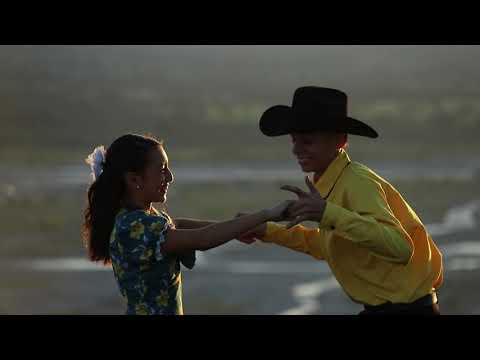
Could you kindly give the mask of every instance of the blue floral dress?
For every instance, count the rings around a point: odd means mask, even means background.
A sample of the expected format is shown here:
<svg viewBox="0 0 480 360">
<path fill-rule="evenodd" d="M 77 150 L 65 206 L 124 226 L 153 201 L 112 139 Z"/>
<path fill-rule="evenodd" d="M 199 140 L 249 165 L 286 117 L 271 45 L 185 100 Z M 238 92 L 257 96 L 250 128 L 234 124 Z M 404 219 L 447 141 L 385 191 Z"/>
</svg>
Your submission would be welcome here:
<svg viewBox="0 0 480 360">
<path fill-rule="evenodd" d="M 168 229 L 174 226 L 167 214 L 159 213 L 153 207 L 151 211 L 122 209 L 117 215 L 110 239 L 110 252 L 114 274 L 121 293 L 127 304 L 126 315 L 183 315 L 180 262 L 177 257 L 163 255 L 161 251 L 161 244 L 166 241 L 165 235 Z"/>
</svg>

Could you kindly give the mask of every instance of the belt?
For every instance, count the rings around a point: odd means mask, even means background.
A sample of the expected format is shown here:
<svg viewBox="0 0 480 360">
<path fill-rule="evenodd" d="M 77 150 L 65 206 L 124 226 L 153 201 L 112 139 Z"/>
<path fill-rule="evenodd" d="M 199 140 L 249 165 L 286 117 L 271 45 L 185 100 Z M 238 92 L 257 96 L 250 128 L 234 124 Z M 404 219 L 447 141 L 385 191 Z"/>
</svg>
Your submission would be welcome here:
<svg viewBox="0 0 480 360">
<path fill-rule="evenodd" d="M 364 305 L 365 310 L 370 311 L 397 311 L 409 309 L 416 308 L 431 306 L 437 304 L 438 300 L 435 291 L 422 297 L 418 299 L 411 303 L 393 303 L 389 302 L 382 304 L 373 306 L 371 305 Z"/>
</svg>

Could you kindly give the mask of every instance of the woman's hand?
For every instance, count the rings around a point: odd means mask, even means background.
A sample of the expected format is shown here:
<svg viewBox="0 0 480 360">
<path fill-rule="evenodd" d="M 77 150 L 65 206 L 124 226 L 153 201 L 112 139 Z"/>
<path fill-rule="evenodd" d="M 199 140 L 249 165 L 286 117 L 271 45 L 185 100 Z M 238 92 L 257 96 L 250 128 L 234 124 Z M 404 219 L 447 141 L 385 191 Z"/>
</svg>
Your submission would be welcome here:
<svg viewBox="0 0 480 360">
<path fill-rule="evenodd" d="M 288 207 L 295 202 L 291 200 L 287 200 L 269 209 L 264 210 L 266 213 L 269 221 L 280 221 L 289 220 L 287 217 Z M 245 233 L 237 237 L 237 240 L 246 244 L 251 244 L 257 240 L 262 238 L 266 233 L 267 226 L 266 222 L 259 225 Z M 236 216 L 237 218 L 243 216 L 248 215 L 248 213 L 238 213 Z"/>
<path fill-rule="evenodd" d="M 246 244 L 250 244 L 254 243 L 257 239 L 262 237 L 265 234 L 266 230 L 266 223 L 257 226 L 251 230 L 237 237 L 237 240 L 241 242 Z M 236 218 L 243 216 L 248 215 L 248 213 L 240 212 L 241 213 L 237 213 Z"/>
<path fill-rule="evenodd" d="M 238 237 L 237 236 L 237 240 L 241 242 L 249 245 L 255 242 L 257 239 L 256 237 L 249 233 L 247 233 L 245 234 Z"/>
<path fill-rule="evenodd" d="M 271 208 L 265 210 L 269 219 L 269 221 L 283 221 L 288 219 L 288 212 L 289 206 L 296 202 L 291 200 L 290 200 L 286 200 Z"/>
</svg>

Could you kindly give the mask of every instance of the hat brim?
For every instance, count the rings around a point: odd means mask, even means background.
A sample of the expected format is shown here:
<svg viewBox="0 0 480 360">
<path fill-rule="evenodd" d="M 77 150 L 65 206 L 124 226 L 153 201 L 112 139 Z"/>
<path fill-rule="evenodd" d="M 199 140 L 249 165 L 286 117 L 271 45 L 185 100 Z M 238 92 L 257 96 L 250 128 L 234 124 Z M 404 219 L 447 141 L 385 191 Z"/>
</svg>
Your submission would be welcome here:
<svg viewBox="0 0 480 360">
<path fill-rule="evenodd" d="M 298 121 L 296 114 L 291 107 L 283 105 L 276 105 L 266 110 L 263 114 L 260 120 L 260 129 L 263 134 L 270 137 L 286 135 L 291 133 L 314 132 L 344 132 L 349 134 L 373 138 L 377 138 L 378 134 L 373 128 L 359 120 L 349 117 L 340 123 L 332 123 L 322 122 L 321 119 L 308 123 Z"/>
</svg>

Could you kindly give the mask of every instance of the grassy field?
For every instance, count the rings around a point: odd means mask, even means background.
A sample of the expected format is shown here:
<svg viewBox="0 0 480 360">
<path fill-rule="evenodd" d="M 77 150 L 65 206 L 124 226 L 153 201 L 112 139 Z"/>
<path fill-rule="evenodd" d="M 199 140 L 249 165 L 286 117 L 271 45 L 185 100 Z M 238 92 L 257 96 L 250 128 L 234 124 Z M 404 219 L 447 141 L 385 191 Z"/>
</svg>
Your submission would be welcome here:
<svg viewBox="0 0 480 360">
<path fill-rule="evenodd" d="M 7 265 L 19 259 L 31 260 L 37 258 L 73 256 L 85 256 L 80 237 L 80 228 L 84 203 L 85 189 L 74 188 L 45 191 L 25 192 L 0 201 L 0 227 L 3 231 L 0 243 L 1 268 L 4 275 L 0 280 L 0 291 L 2 295 L 0 314 L 121 314 L 124 310 L 112 273 L 108 271 L 94 272 L 61 271 L 57 272 L 24 270 Z M 276 273 L 258 274 L 234 274 L 217 270 L 184 271 L 184 302 L 187 314 L 276 314 L 296 305 L 291 293 L 292 287 L 299 284 L 318 280 L 315 274 Z M 194 217 L 206 219 L 229 219 L 238 211 L 250 211 L 274 204 L 281 199 L 293 197 L 279 189 L 281 183 L 245 183 L 190 185 L 173 184 L 169 193 L 168 210 L 173 216 Z M 475 190 L 480 185 L 479 181 L 423 181 L 398 181 L 394 183 L 425 223 L 440 222 L 446 211 L 453 206 L 462 204 L 477 196 Z M 446 272 L 444 285 L 440 291 L 443 312 L 453 314 L 476 314 L 480 309 L 476 306 L 480 293 L 472 290 L 480 275 L 480 271 Z M 312 259 L 273 245 L 255 244 L 244 249 L 230 250 L 225 255 L 211 254 L 214 259 L 227 261 L 248 260 L 282 262 L 296 264 L 300 261 L 310 263 Z M 317 301 L 323 306 L 318 313 L 341 311 L 351 313 L 356 311 L 339 289 L 324 296 Z M 440 244 L 469 240 L 474 234 L 453 234 L 436 240 Z M 303 186 L 301 178 L 291 184 Z"/>
<path fill-rule="evenodd" d="M 480 55 L 480 46 L 168 46 L 0 46 L 0 127 L 0 163 L 5 165 L 22 164 L 37 166 L 48 164 L 66 164 L 80 160 L 97 144 L 108 144 L 125 132 L 150 133 L 164 139 L 178 161 L 236 161 L 275 160 L 284 156 L 285 142 L 280 139 L 266 139 L 258 130 L 258 119 L 268 107 L 277 104 L 290 104 L 294 88 L 309 84 L 339 88 L 349 94 L 349 114 L 372 125 L 382 137 L 377 140 L 350 139 L 361 160 L 440 158 L 478 152 L 480 97 L 478 62 Z"/>
</svg>

